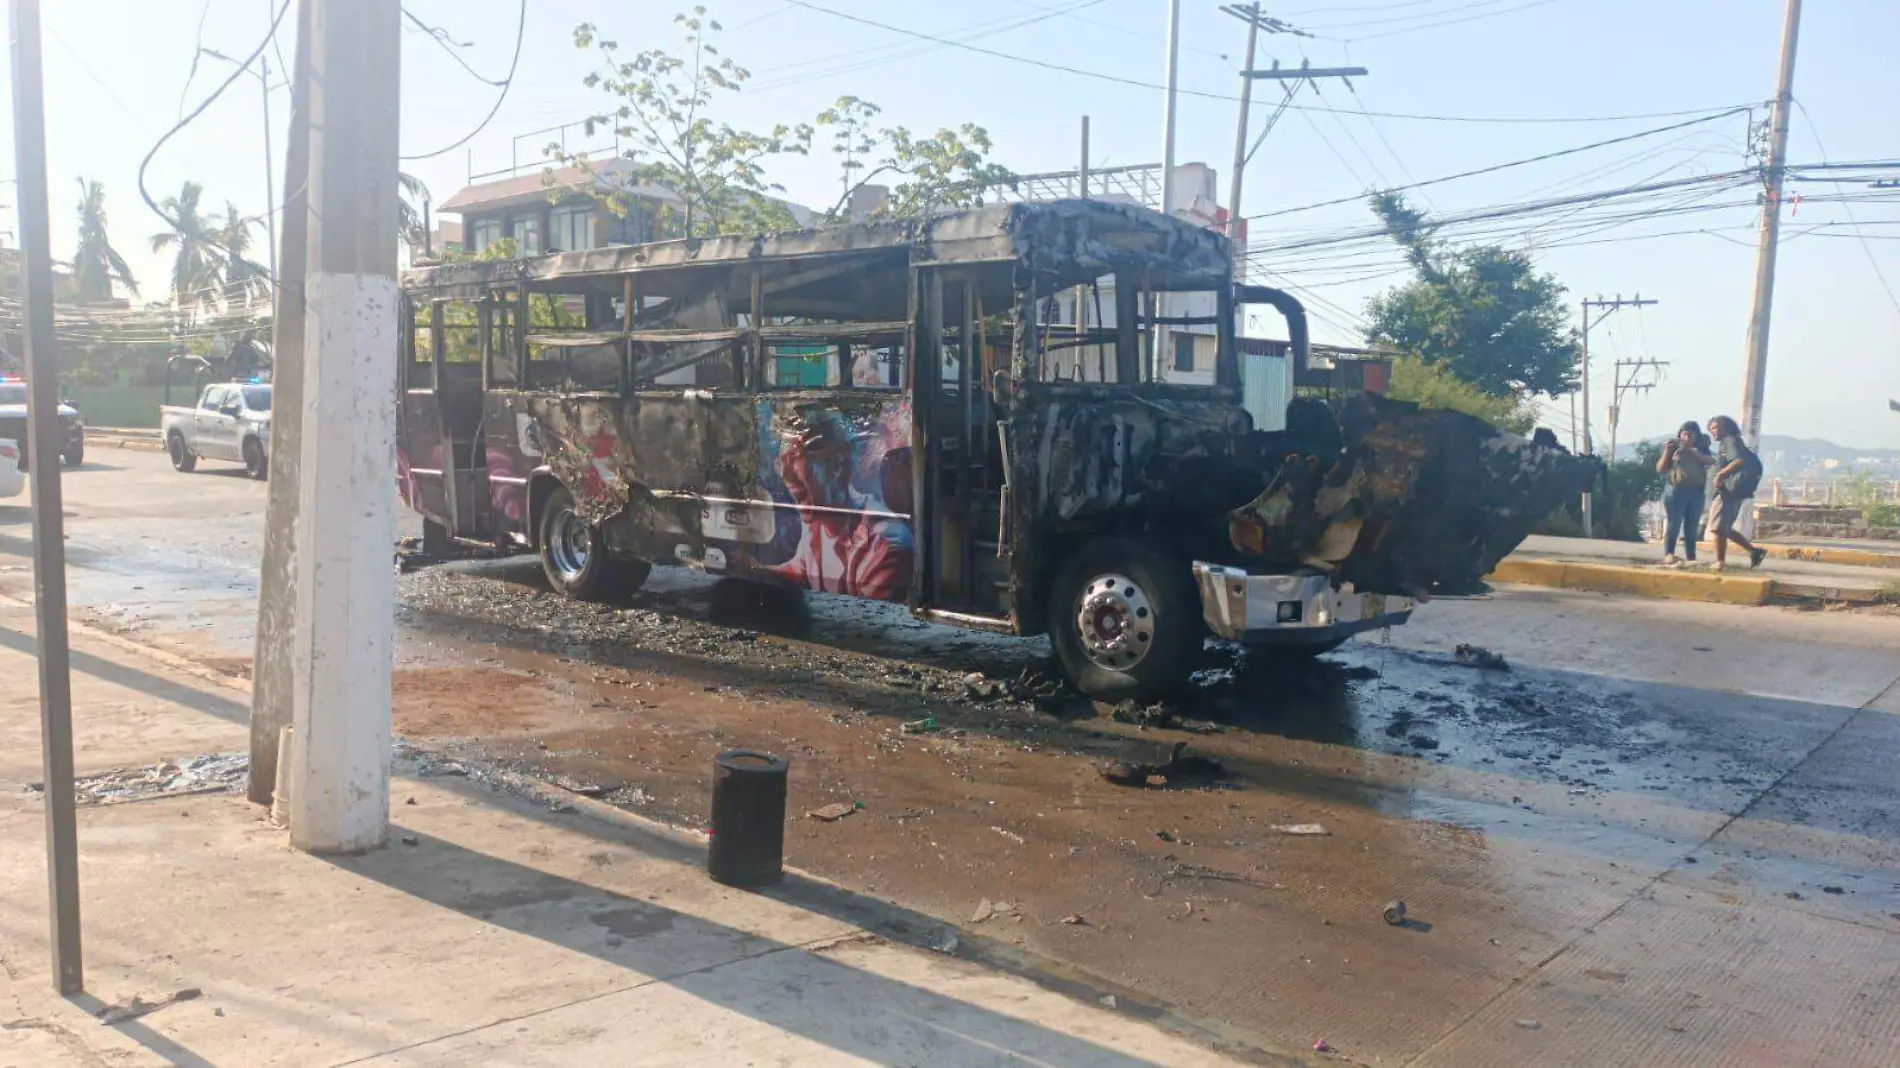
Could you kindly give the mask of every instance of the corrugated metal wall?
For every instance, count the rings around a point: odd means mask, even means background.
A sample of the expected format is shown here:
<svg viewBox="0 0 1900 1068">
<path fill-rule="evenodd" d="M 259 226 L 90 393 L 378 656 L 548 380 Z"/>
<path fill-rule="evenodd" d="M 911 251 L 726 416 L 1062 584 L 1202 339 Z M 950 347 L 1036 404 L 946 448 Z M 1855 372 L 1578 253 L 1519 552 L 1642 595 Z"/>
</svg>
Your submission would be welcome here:
<svg viewBox="0 0 1900 1068">
<path fill-rule="evenodd" d="M 1257 431 L 1278 431 L 1286 429 L 1286 410 L 1293 394 L 1292 374 L 1289 361 L 1286 357 L 1242 352 L 1241 357 L 1241 376 L 1243 391 L 1243 405 L 1252 417 Z"/>
</svg>

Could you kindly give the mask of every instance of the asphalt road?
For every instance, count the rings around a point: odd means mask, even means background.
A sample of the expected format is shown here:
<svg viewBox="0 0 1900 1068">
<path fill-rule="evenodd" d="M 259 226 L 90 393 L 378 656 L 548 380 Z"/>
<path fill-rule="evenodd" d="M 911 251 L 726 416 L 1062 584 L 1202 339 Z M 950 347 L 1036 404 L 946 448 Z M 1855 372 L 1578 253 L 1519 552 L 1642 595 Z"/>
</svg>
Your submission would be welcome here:
<svg viewBox="0 0 1900 1068">
<path fill-rule="evenodd" d="M 704 814 L 710 756 L 734 745 L 769 747 L 793 757 L 790 862 L 837 882 L 964 925 L 970 937 L 1016 946 L 1119 987 L 1131 1003 L 1170 1007 L 1257 1049 L 1310 1057 L 1317 1041 L 1362 1064 L 1892 1064 L 1900 1030 L 1900 616 L 1669 603 L 1535 589 L 1427 606 L 1385 640 L 1362 640 L 1306 670 L 1214 649 L 1197 690 L 1161 721 L 1127 723 L 1085 703 L 971 696 L 967 671 L 1006 681 L 1041 668 L 1047 646 L 926 627 L 887 607 L 830 599 L 760 605 L 695 576 L 661 575 L 627 607 L 576 606 L 548 596 L 529 563 L 433 568 L 401 578 L 395 715 L 399 732 L 460 759 L 528 770 L 657 818 L 696 824 Z M 71 596 L 79 617 L 238 671 L 247 653 L 264 486 L 211 469 L 179 476 L 156 454 L 103 452 L 67 480 Z M 1095 773 L 1100 761 L 1135 759 L 1180 740 L 1221 767 L 1145 790 L 1113 786 Z M 28 594 L 25 510 L 0 503 L 0 594 Z M 1478 670 L 1454 655 L 1467 642 L 1504 655 L 1509 671 Z M 832 801 L 863 806 L 836 823 L 803 816 Z M 1408 923 L 1389 927 L 1379 913 L 1391 898 L 1407 902 Z"/>
</svg>

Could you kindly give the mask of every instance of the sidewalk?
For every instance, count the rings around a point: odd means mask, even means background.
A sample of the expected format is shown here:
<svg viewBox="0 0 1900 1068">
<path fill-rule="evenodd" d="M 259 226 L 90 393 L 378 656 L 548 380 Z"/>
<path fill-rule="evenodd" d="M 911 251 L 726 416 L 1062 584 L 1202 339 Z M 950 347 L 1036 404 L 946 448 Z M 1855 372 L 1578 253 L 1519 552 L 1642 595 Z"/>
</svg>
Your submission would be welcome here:
<svg viewBox="0 0 1900 1068">
<path fill-rule="evenodd" d="M 467 1063 L 696 1065 L 781 1064 L 1079 1065 L 1224 1064 L 1193 1026 L 1122 991 L 1107 990 L 921 916 L 796 874 L 766 895 L 727 890 L 704 877 L 703 840 L 577 798 L 519 795 L 508 782 L 427 758 L 399 760 L 389 847 L 363 856 L 320 858 L 290 851 L 257 807 L 226 790 L 81 804 L 79 834 L 88 996 L 69 1003 L 53 994 L 49 976 L 42 812 L 38 793 L 20 788 L 41 778 L 31 612 L 0 608 L 0 814 L 0 1038 L 0 1063 L 37 1065 Z M 78 630 L 73 654 L 78 773 L 83 776 L 246 749 L 245 694 L 178 672 Z M 107 1024 L 94 1015 L 138 998 L 164 1007 Z"/>
<path fill-rule="evenodd" d="M 1873 603 L 1891 596 L 1899 577 L 1880 560 L 1849 563 L 1856 558 L 1839 552 L 1825 553 L 1798 546 L 1763 546 L 1771 555 L 1759 569 L 1749 569 L 1746 553 L 1731 550 L 1728 571 L 1719 574 L 1704 568 L 1664 568 L 1660 562 L 1660 547 L 1655 544 L 1532 535 L 1491 574 L 1492 581 L 1735 604 L 1848 602 Z M 1711 547 L 1698 549 L 1705 565 L 1714 558 Z"/>
<path fill-rule="evenodd" d="M 131 428 L 87 427 L 85 431 L 87 442 L 94 447 L 115 448 L 127 448 L 148 451 L 163 451 L 165 447 L 156 428 Z"/>
</svg>

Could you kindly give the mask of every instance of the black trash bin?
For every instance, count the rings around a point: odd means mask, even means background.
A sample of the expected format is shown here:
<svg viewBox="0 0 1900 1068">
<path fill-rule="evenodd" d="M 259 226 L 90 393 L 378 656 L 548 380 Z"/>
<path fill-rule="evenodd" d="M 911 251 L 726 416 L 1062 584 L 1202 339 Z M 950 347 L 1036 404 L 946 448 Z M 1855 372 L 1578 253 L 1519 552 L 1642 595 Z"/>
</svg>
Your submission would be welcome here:
<svg viewBox="0 0 1900 1068">
<path fill-rule="evenodd" d="M 756 887 L 778 883 L 783 877 L 783 844 L 786 813 L 788 760 L 753 750 L 730 750 L 716 756 L 712 799 L 711 838 L 707 864 L 708 874 L 716 881 L 735 887 Z"/>
</svg>

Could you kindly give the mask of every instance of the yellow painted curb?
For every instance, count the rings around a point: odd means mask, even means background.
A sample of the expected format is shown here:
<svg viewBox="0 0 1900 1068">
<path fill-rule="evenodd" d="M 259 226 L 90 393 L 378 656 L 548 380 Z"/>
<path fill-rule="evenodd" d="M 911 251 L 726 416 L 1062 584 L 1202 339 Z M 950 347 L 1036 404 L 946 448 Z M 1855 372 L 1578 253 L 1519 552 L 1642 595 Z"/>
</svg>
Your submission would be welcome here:
<svg viewBox="0 0 1900 1068">
<path fill-rule="evenodd" d="M 1771 556 L 1783 559 L 1838 565 L 1884 568 L 1900 568 L 1900 552 L 1883 552 L 1837 547 L 1810 547 L 1764 544 L 1760 546 Z"/>
<path fill-rule="evenodd" d="M 1767 604 L 1774 591 L 1774 580 L 1762 577 L 1676 571 L 1637 567 L 1543 559 L 1505 559 L 1488 577 L 1490 581 L 1601 592 L 1622 593 L 1648 597 L 1753 606 Z"/>
<path fill-rule="evenodd" d="M 1831 546 L 1803 546 L 1758 542 L 1758 546 L 1773 558 L 1847 566 L 1857 566 L 1900 569 L 1900 544 L 1888 551 Z M 1713 540 L 1698 541 L 1698 552 L 1713 553 Z"/>
</svg>

